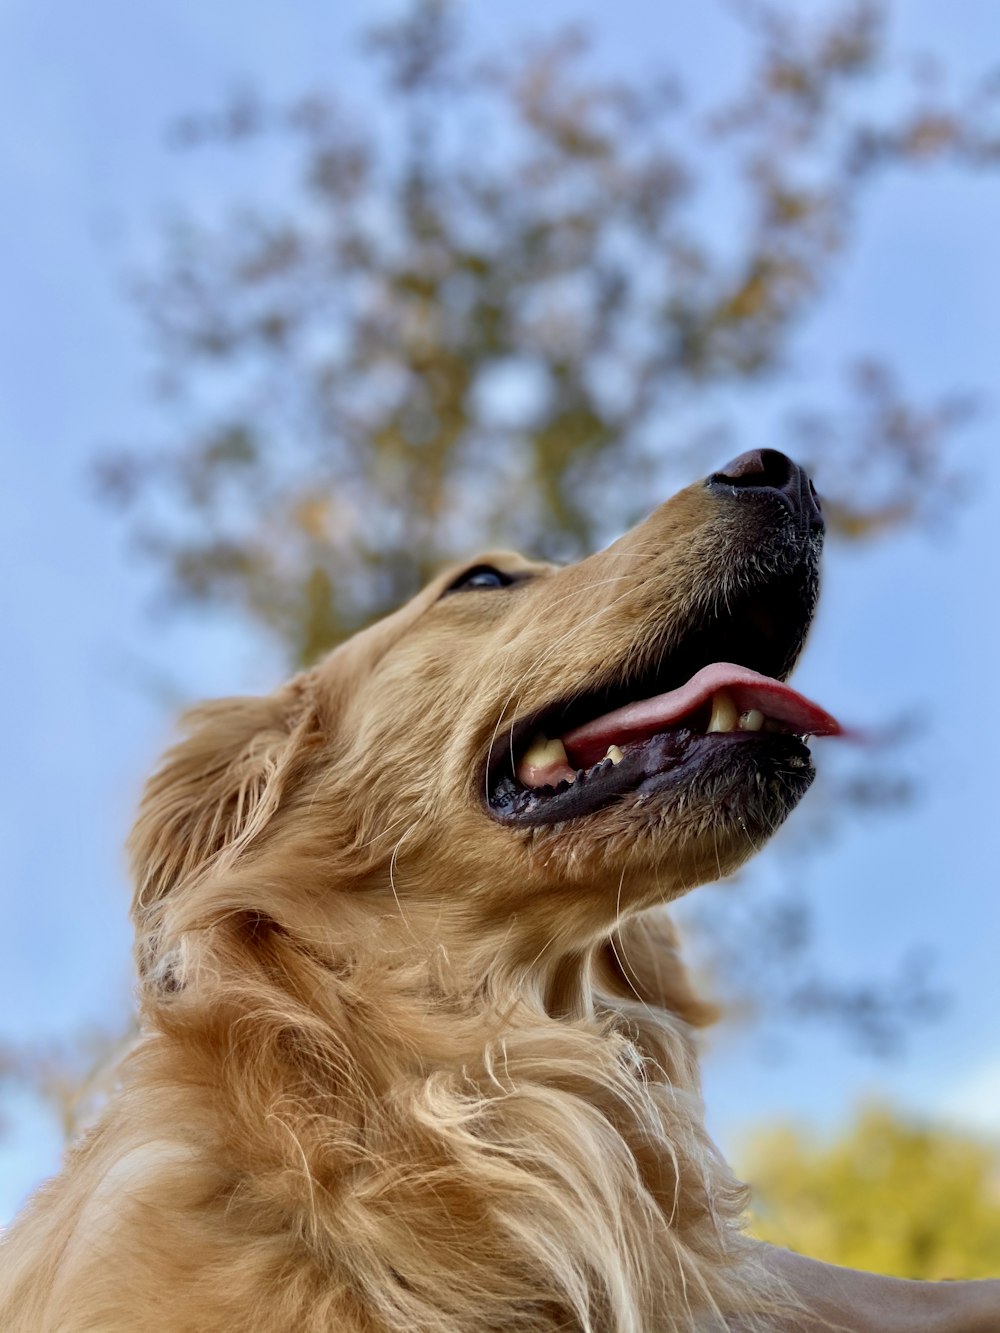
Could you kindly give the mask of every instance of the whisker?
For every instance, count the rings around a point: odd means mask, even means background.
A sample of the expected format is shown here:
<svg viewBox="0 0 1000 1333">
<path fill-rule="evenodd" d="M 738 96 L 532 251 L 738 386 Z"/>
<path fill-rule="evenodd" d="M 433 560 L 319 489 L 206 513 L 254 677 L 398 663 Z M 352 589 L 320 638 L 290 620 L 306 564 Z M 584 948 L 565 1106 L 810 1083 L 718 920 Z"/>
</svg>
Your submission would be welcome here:
<svg viewBox="0 0 1000 1333">
<path fill-rule="evenodd" d="M 417 939 L 416 933 L 414 932 L 405 912 L 397 890 L 395 879 L 395 866 L 400 849 L 406 839 L 421 822 L 421 817 L 417 818 L 401 836 L 394 847 L 389 864 L 389 878 L 391 890 L 402 920 L 413 938 Z"/>
</svg>

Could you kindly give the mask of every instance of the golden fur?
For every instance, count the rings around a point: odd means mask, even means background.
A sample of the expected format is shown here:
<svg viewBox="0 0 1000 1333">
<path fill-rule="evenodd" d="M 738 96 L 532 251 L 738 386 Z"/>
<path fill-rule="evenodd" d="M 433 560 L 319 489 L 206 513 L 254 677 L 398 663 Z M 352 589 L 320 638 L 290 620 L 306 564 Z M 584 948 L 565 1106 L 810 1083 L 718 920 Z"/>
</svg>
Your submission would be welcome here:
<svg viewBox="0 0 1000 1333">
<path fill-rule="evenodd" d="M 742 796 L 740 819 L 722 815 L 730 793 L 620 803 L 582 821 L 515 830 L 486 816 L 481 797 L 483 757 L 515 720 L 596 682 L 611 660 L 637 666 L 709 604 L 722 605 L 755 552 L 736 511 L 703 487 L 690 487 L 606 551 L 562 571 L 505 554 L 485 558 L 528 579 L 509 591 L 443 595 L 455 570 L 269 698 L 229 699 L 200 707 L 148 786 L 131 843 L 142 1038 L 124 1060 L 105 1113 L 11 1229 L 0 1254 L 0 1328 L 21 1333 L 216 1333 L 487 1333 L 644 1333 L 763 1328 L 788 1295 L 762 1266 L 741 1230 L 745 1196 L 703 1129 L 693 1031 L 712 1016 L 686 982 L 669 922 L 654 907 L 742 862 L 775 821 L 767 792 Z"/>
</svg>

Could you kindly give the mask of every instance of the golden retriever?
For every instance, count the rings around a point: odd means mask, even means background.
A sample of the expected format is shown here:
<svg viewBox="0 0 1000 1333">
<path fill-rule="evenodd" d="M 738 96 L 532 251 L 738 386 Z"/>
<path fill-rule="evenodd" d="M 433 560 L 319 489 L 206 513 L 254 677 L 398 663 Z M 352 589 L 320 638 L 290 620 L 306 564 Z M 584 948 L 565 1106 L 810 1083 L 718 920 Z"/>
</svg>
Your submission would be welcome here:
<svg viewBox="0 0 1000 1333">
<path fill-rule="evenodd" d="M 228 699 L 198 708 L 147 788 L 131 843 L 142 1034 L 100 1119 L 10 1230 L 0 1254 L 0 1328 L 18 1333 L 556 1333 L 677 1333 L 696 1330 L 998 1328 L 993 1283 L 924 1288 L 815 1266 L 756 1244 L 743 1231 L 745 1197 L 704 1130 L 693 1033 L 712 1013 L 690 990 L 662 904 L 744 862 L 796 805 L 814 772 L 802 735 L 837 731 L 833 718 L 782 684 L 802 645 L 815 604 L 822 521 L 809 479 L 782 454 L 758 450 L 678 495 L 607 550 L 562 570 L 501 552 L 445 573 L 411 601 L 269 697 Z"/>
</svg>

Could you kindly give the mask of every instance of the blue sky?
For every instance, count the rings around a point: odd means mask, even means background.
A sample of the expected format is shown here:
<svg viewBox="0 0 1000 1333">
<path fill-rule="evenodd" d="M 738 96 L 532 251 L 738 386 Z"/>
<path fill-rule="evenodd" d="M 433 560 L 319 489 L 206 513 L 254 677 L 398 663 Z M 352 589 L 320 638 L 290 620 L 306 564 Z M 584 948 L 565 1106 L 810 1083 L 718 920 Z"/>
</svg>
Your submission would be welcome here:
<svg viewBox="0 0 1000 1333">
<path fill-rule="evenodd" d="M 281 668 L 275 656 L 216 616 L 170 622 L 150 611 L 151 574 L 130 558 L 120 528 L 95 501 L 87 480 L 87 461 L 101 445 L 152 433 L 145 347 L 123 293 L 126 263 L 149 253 L 157 225 L 175 202 L 209 208 L 246 184 L 245 166 L 169 152 L 163 131 L 173 117 L 249 80 L 277 98 L 326 81 L 350 87 L 358 65 L 351 33 L 392 6 L 371 0 L 218 3 L 0 0 L 0 292 L 0 547 L 6 648 L 0 670 L 8 711 L 0 799 L 0 1036 L 21 1040 L 116 1018 L 129 1002 L 129 935 L 121 850 L 140 782 L 168 737 L 177 699 L 271 687 Z M 754 1119 L 780 1113 L 830 1125 L 863 1095 L 876 1090 L 908 1107 L 1000 1131 L 1000 879 L 995 868 L 1000 718 L 990 696 L 1000 673 L 997 533 L 1000 510 L 999 417 L 994 410 L 964 432 L 960 454 L 973 482 L 968 503 L 945 530 L 867 551 L 830 551 L 821 619 L 795 683 L 843 717 L 871 722 L 915 709 L 925 728 L 906 753 L 924 797 L 908 812 L 853 824 L 809 875 L 823 960 L 845 974 L 879 973 L 910 944 L 931 944 L 952 1003 L 946 1018 L 915 1033 L 906 1058 L 875 1064 L 820 1030 L 796 1041 L 794 1062 L 767 1064 L 749 1032 L 723 1029 L 708 1055 L 706 1078 L 713 1125 L 729 1151 Z M 864 211 L 857 244 L 799 345 L 804 387 L 827 383 L 848 353 L 863 347 L 887 355 L 926 398 L 960 385 L 998 397 L 1000 181 L 942 172 L 880 184 Z M 669 60 L 709 88 L 732 72 L 732 28 L 715 6 L 647 0 L 548 0 L 545 23 L 580 17 L 600 34 L 603 59 L 620 71 Z M 899 48 L 928 47 L 966 76 L 1000 62 L 1000 14 L 992 0 L 897 2 L 894 34 Z M 0 1222 L 58 1159 L 58 1135 L 30 1107 L 18 1105 L 0 1149 Z M 500 41 L 531 26 L 537 6 L 464 0 L 483 41 Z M 777 861 L 761 869 L 763 880 L 783 874 Z"/>
</svg>

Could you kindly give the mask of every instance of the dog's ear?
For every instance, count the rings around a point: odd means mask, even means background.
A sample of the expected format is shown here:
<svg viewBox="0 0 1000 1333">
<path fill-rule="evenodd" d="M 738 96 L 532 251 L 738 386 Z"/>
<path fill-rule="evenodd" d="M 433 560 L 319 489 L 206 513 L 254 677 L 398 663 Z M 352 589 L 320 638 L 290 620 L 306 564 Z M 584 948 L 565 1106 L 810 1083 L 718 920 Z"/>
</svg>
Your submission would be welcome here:
<svg viewBox="0 0 1000 1333">
<path fill-rule="evenodd" d="M 278 807 L 302 749 L 304 734 L 310 730 L 311 694 L 307 677 L 298 677 L 277 694 L 263 697 L 239 697 L 213 701 L 190 710 L 182 720 L 187 736 L 168 751 L 159 769 L 147 784 L 129 846 L 135 889 L 132 914 L 138 919 L 180 883 L 222 859 L 239 854 L 261 833 Z"/>
</svg>

